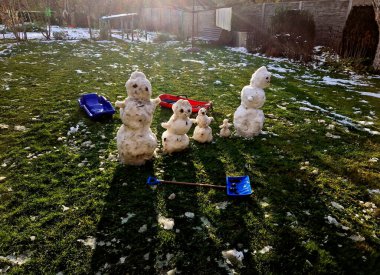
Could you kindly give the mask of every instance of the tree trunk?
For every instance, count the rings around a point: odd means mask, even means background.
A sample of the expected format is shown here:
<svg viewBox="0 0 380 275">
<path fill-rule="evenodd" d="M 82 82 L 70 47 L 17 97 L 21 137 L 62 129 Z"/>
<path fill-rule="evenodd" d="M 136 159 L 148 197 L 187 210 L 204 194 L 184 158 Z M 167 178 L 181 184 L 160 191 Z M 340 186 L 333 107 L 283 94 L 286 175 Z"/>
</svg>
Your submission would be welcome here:
<svg viewBox="0 0 380 275">
<path fill-rule="evenodd" d="M 375 56 L 373 63 L 373 67 L 377 70 L 380 70 L 380 35 L 379 36 L 379 40 L 377 46 L 377 48 Z M 377 20 L 377 22 L 379 31 L 380 34 L 380 24 L 379 20 Z M 378 18 L 378 16 L 376 17 Z"/>
</svg>

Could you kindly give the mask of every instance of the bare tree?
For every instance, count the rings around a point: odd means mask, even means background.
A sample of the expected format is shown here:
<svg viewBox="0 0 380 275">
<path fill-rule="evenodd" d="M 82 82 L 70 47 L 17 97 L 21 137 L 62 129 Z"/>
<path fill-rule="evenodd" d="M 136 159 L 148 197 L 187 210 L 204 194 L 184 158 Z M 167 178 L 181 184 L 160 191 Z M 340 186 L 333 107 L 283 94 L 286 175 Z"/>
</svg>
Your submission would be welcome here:
<svg viewBox="0 0 380 275">
<path fill-rule="evenodd" d="M 20 0 L 3 0 L 0 6 L 0 17 L 2 20 L 5 26 L 10 30 L 11 30 L 17 40 L 19 41 L 23 39 L 25 40 L 27 39 L 25 26 L 24 23 L 24 19 L 21 12 L 22 12 L 22 4 Z M 24 33 L 21 36 L 20 33 Z"/>
<path fill-rule="evenodd" d="M 380 33 L 380 0 L 372 0 L 373 5 L 375 14 L 375 17 L 378 27 Z M 377 47 L 376 54 L 373 62 L 373 66 L 376 70 L 380 70 L 380 35 L 379 37 L 379 41 Z"/>
</svg>

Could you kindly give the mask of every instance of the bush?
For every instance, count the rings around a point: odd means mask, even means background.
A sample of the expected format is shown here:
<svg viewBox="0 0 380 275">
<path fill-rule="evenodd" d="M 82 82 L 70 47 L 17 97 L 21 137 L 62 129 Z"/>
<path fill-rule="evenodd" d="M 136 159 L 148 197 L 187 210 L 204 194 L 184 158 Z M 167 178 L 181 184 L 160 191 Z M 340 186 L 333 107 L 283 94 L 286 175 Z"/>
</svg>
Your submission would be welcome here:
<svg viewBox="0 0 380 275">
<path fill-rule="evenodd" d="M 54 39 L 59 40 L 67 40 L 68 38 L 68 33 L 65 31 L 56 31 L 58 32 L 53 32 L 53 35 Z"/>
<path fill-rule="evenodd" d="M 315 25 L 313 17 L 309 12 L 300 10 L 278 10 L 272 18 L 270 29 L 266 32 L 260 32 L 252 33 L 248 35 L 249 50 L 255 50 L 270 56 L 281 57 L 286 57 L 292 59 L 304 61 L 309 61 L 312 59 L 312 55 L 315 37 Z"/>
<path fill-rule="evenodd" d="M 165 33 L 159 33 L 156 38 L 153 39 L 153 42 L 158 42 L 156 43 L 163 42 L 171 41 L 173 40 L 171 36 L 169 34 Z"/>
</svg>

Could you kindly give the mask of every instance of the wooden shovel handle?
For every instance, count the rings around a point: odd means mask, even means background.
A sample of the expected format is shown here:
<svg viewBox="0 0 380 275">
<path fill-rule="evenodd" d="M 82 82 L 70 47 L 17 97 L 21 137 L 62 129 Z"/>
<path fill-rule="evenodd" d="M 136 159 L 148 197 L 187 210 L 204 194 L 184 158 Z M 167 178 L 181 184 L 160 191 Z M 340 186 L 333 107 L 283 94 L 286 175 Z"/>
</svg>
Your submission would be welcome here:
<svg viewBox="0 0 380 275">
<path fill-rule="evenodd" d="M 160 183 L 164 183 L 180 185 L 197 186 L 201 187 L 205 187 L 219 189 L 226 189 L 226 187 L 224 186 L 213 185 L 209 184 L 197 183 L 184 182 L 170 181 L 160 180 Z"/>
</svg>

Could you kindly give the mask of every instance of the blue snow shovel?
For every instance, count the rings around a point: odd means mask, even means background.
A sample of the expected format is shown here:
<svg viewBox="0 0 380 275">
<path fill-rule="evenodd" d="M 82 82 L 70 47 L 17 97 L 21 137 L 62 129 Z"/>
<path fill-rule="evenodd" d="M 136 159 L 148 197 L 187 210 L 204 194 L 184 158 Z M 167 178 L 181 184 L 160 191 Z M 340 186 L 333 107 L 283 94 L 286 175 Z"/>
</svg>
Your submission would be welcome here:
<svg viewBox="0 0 380 275">
<path fill-rule="evenodd" d="M 229 177 L 228 175 L 226 178 L 226 186 L 222 186 L 202 183 L 195 183 L 185 182 L 171 181 L 159 180 L 153 176 L 147 178 L 147 184 L 152 186 L 162 184 L 162 183 L 171 184 L 181 185 L 194 186 L 210 188 L 221 189 L 226 190 L 228 196 L 233 196 L 238 197 L 251 195 L 253 192 L 251 187 L 250 180 L 249 176 Z"/>
</svg>

